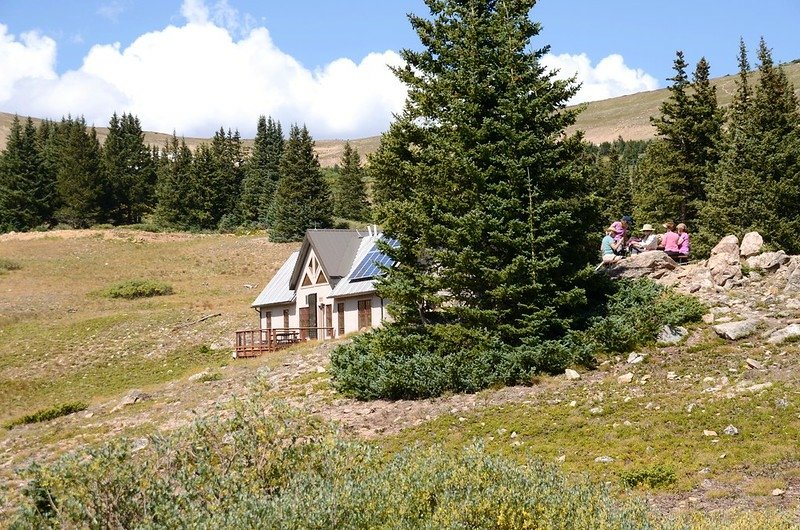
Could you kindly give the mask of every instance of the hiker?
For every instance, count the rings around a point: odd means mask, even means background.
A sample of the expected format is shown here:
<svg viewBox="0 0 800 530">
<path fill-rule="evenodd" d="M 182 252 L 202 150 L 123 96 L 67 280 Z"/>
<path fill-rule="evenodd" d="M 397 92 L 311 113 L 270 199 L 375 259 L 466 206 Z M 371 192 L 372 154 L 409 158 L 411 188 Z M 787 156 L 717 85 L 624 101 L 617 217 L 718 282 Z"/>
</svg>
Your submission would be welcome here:
<svg viewBox="0 0 800 530">
<path fill-rule="evenodd" d="M 687 263 L 690 250 L 690 243 L 686 225 L 683 223 L 679 223 L 676 228 L 678 235 L 677 245 L 678 247 L 678 263 Z"/>
<path fill-rule="evenodd" d="M 632 240 L 632 239 L 628 246 L 631 254 L 636 254 L 647 251 L 656 249 L 658 245 L 658 237 L 654 232 L 653 226 L 648 223 L 642 226 L 643 239 Z"/>
<path fill-rule="evenodd" d="M 609 228 L 613 228 L 613 238 L 615 242 L 622 242 L 614 252 L 614 254 L 624 256 L 629 230 L 633 223 L 633 219 L 629 215 L 624 215 L 619 221 L 615 221 Z"/>
<path fill-rule="evenodd" d="M 601 242 L 601 252 L 602 264 L 612 263 L 624 258 L 618 253 L 623 247 L 623 239 L 616 240 L 614 237 L 616 233 L 616 229 L 613 224 L 606 229 L 605 234 Z"/>
<path fill-rule="evenodd" d="M 669 221 L 662 226 L 667 230 L 660 238 L 660 243 L 658 248 L 663 250 L 668 255 L 674 259 L 680 255 L 678 243 L 679 234 L 674 231 L 675 227 L 673 222 Z"/>
</svg>

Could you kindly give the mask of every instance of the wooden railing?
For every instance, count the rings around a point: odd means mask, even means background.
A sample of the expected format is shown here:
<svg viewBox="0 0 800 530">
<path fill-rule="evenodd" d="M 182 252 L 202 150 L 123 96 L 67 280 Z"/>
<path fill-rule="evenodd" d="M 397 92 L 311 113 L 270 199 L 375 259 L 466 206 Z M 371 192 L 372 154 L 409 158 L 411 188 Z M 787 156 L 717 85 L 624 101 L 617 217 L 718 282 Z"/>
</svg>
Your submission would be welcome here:
<svg viewBox="0 0 800 530">
<path fill-rule="evenodd" d="M 279 328 L 252 330 L 240 330 L 235 332 L 234 348 L 237 358 L 257 357 L 264 353 L 278 350 L 307 340 L 328 339 L 333 337 L 333 327 L 323 328 L 299 327 L 301 328 Z"/>
</svg>

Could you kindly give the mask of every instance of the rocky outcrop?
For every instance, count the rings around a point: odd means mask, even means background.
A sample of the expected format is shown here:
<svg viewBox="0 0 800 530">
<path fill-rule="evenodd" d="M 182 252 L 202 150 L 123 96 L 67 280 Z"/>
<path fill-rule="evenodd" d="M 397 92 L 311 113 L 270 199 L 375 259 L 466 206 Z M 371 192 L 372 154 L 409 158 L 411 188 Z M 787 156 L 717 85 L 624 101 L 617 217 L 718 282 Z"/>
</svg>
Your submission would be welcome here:
<svg viewBox="0 0 800 530">
<path fill-rule="evenodd" d="M 741 243 L 740 254 L 741 258 L 747 258 L 759 254 L 763 245 L 763 237 L 757 232 L 749 232 L 744 235 Z"/>
<path fill-rule="evenodd" d="M 740 259 L 740 251 L 738 238 L 734 235 L 730 235 L 725 237 L 712 249 L 710 257 L 706 264 L 711 274 L 712 279 L 715 285 L 722 286 L 730 285 L 734 281 L 742 278 Z"/>
<path fill-rule="evenodd" d="M 724 323 L 712 326 L 712 329 L 721 337 L 730 340 L 737 340 L 753 334 L 756 330 L 761 322 L 759 319 L 749 319 L 741 321 Z"/>
<path fill-rule="evenodd" d="M 608 271 L 610 276 L 616 278 L 627 278 L 631 279 L 647 277 L 658 279 L 669 271 L 676 269 L 680 266 L 663 251 L 649 251 L 634 255 L 610 265 Z"/>
<path fill-rule="evenodd" d="M 784 251 L 780 250 L 776 252 L 767 252 L 751 256 L 746 259 L 746 262 L 749 268 L 769 272 L 773 272 L 777 271 L 779 267 L 786 264 L 790 261 L 791 257 L 787 255 Z"/>
</svg>

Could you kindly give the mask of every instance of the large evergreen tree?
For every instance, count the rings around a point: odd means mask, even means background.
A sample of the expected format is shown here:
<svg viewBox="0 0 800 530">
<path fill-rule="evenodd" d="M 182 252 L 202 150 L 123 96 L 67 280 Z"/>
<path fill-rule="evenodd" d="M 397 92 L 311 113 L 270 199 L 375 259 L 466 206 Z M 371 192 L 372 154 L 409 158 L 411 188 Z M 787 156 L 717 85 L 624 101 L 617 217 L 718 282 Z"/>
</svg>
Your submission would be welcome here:
<svg viewBox="0 0 800 530">
<path fill-rule="evenodd" d="M 156 173 L 150 150 L 144 143 L 144 135 L 138 118 L 130 114 L 123 114 L 120 119 L 115 112 L 109 121 L 109 132 L 103 146 L 103 159 L 108 184 L 107 207 L 109 219 L 114 224 L 139 223 L 143 215 L 153 209 Z"/>
<path fill-rule="evenodd" d="M 26 119 L 24 127 L 16 115 L 13 120 L 6 146 L 0 158 L 0 231 L 13 230 L 27 230 L 49 222 L 52 218 L 55 201 L 55 183 L 50 174 L 44 170 L 43 158 L 37 140 L 37 132 L 30 117 Z"/>
<path fill-rule="evenodd" d="M 361 165 L 360 156 L 357 150 L 348 141 L 345 144 L 336 180 L 334 191 L 334 212 L 337 217 L 354 220 L 365 221 L 371 219 L 370 206 L 367 200 L 363 169 Z"/>
<path fill-rule="evenodd" d="M 200 228 L 194 225 L 197 214 L 194 210 L 198 207 L 197 192 L 197 186 L 194 182 L 193 161 L 193 155 L 183 138 L 179 141 L 174 132 L 163 147 L 158 165 L 158 179 L 156 189 L 157 204 L 154 216 L 159 224 L 169 227 L 183 229 Z"/>
<path fill-rule="evenodd" d="M 700 242 L 705 247 L 712 245 L 722 236 L 732 233 L 740 235 L 747 231 L 758 230 L 768 242 L 793 253 L 800 251 L 797 235 L 800 231 L 800 211 L 796 208 L 800 197 L 800 125 L 797 97 L 782 68 L 774 66 L 769 48 L 762 38 L 758 52 L 758 79 L 754 89 L 749 84 L 749 64 L 744 43 L 740 42 L 739 71 L 736 93 L 732 104 L 719 167 L 707 185 L 707 200 L 702 212 Z"/>
<path fill-rule="evenodd" d="M 229 128 L 227 135 L 222 127 L 215 133 L 210 146 L 214 164 L 214 168 L 210 184 L 210 193 L 209 212 L 214 223 L 219 223 L 227 215 L 226 225 L 235 225 L 240 221 L 238 208 L 242 182 L 244 175 L 244 155 L 240 136 L 238 130 L 232 133 Z"/>
<path fill-rule="evenodd" d="M 586 297 L 575 277 L 596 252 L 589 228 L 597 224 L 595 204 L 590 200 L 580 136 L 565 136 L 565 129 L 575 121 L 575 112 L 564 108 L 577 89 L 572 80 L 560 81 L 540 63 L 548 48 L 531 49 L 531 39 L 540 32 L 540 25 L 528 19 L 535 0 L 478 1 L 427 1 L 431 17 L 410 16 L 411 23 L 426 49 L 419 51 L 403 50 L 406 66 L 395 71 L 409 89 L 405 111 L 382 140 L 382 159 L 402 161 L 391 176 L 393 191 L 375 190 L 381 198 L 385 232 L 399 242 L 399 248 L 387 250 L 398 262 L 379 287 L 381 294 L 392 300 L 393 326 L 433 334 L 437 326 L 482 335 L 531 353 L 530 362 L 544 369 L 546 353 L 570 330 L 571 319 Z"/>
<path fill-rule="evenodd" d="M 272 207 L 270 239 L 274 241 L 297 241 L 303 238 L 306 230 L 310 228 L 328 228 L 332 226 L 332 216 L 333 210 L 330 190 L 322 175 L 318 158 L 314 151 L 314 143 L 306 127 L 301 128 L 296 124 L 291 127 L 289 137 L 286 143 L 280 165 L 281 174 Z"/>
<path fill-rule="evenodd" d="M 683 52 L 677 51 L 674 63 L 675 75 L 669 79 L 672 83 L 668 88 L 670 95 L 661 105 L 659 116 L 651 119 L 660 140 L 650 145 L 637 169 L 634 188 L 635 218 L 645 222 L 658 222 L 670 219 L 691 224 L 696 222 L 698 212 L 705 199 L 705 183 L 717 164 L 722 121 L 722 113 L 717 104 L 715 88 L 709 83 L 709 64 L 703 57 L 697 64 L 690 84 L 686 71 L 687 65 Z"/>
<path fill-rule="evenodd" d="M 102 221 L 106 194 L 106 183 L 102 169 L 101 148 L 94 125 L 88 130 L 83 117 L 75 118 L 67 117 L 58 124 L 55 141 L 58 155 L 57 182 L 57 190 L 62 204 L 56 214 L 58 220 L 78 228 L 84 228 Z"/>
<path fill-rule="evenodd" d="M 246 164 L 239 209 L 241 213 L 243 222 L 260 227 L 265 227 L 269 224 L 268 215 L 275 193 L 280 174 L 280 162 L 284 145 L 284 139 L 280 123 L 260 115 L 257 126 L 257 130 L 251 155 Z"/>
</svg>

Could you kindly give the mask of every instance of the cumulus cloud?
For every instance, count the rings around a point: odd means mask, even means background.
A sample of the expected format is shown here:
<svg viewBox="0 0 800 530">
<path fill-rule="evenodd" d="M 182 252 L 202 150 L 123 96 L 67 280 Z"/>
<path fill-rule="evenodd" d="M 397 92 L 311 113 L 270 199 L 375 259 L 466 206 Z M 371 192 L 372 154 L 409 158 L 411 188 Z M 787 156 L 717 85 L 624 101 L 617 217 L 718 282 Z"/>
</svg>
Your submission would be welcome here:
<svg viewBox="0 0 800 530">
<path fill-rule="evenodd" d="M 290 123 L 306 124 L 314 138 L 356 138 L 380 134 L 387 129 L 393 113 L 401 111 L 407 90 L 388 69 L 403 62 L 395 51 L 372 53 L 356 61 L 344 57 L 316 70 L 309 70 L 274 44 L 267 28 L 255 26 L 252 17 L 240 14 L 224 0 L 211 4 L 201 0 L 184 0 L 181 9 L 184 23 L 142 35 L 125 48 L 118 43 L 92 46 L 79 69 L 59 75 L 55 72 L 56 42 L 33 31 L 16 37 L 0 24 L 0 109 L 25 115 L 58 119 L 65 114 L 84 115 L 89 123 L 105 126 L 113 112 L 137 114 L 145 129 L 164 132 L 176 131 L 179 135 L 208 137 L 221 127 L 239 130 L 246 137 L 253 137 L 258 116 L 264 114 L 279 120 L 287 128 Z M 562 78 L 575 74 L 583 86 L 573 103 L 606 98 L 658 87 L 655 79 L 640 70 L 627 67 L 621 55 L 610 55 L 594 66 L 585 54 L 575 55 L 548 55 L 543 60 L 548 67 L 558 69 Z M 124 1 L 113 0 L 105 4 L 110 16 L 116 7 L 125 7 Z"/>
<path fill-rule="evenodd" d="M 581 84 L 581 88 L 569 103 L 574 104 L 585 102 L 601 100 L 644 91 L 654 90 L 658 88 L 658 81 L 653 77 L 640 69 L 631 68 L 626 65 L 622 56 L 618 54 L 609 55 L 598 62 L 596 66 L 592 66 L 591 61 L 585 53 L 572 55 L 568 54 L 553 55 L 548 54 L 542 58 L 542 62 L 547 68 L 558 71 L 557 78 L 564 79 L 575 76 L 577 82 Z"/>
<path fill-rule="evenodd" d="M 371 53 L 357 62 L 350 59 L 339 59 L 316 71 L 309 70 L 275 46 L 266 27 L 251 29 L 244 37 L 237 39 L 234 32 L 247 28 L 251 18 L 240 15 L 223 0 L 210 6 L 200 0 L 185 0 L 181 11 L 187 23 L 142 35 L 124 49 L 119 43 L 92 46 L 80 69 L 58 76 L 54 70 L 56 46 L 54 40 L 34 34 L 24 34 L 19 41 L 0 25 L 0 68 L 5 73 L 0 79 L 0 108 L 6 111 L 58 119 L 65 114 L 83 114 L 90 123 L 105 125 L 113 111 L 137 114 L 146 129 L 167 132 L 174 130 L 180 135 L 208 136 L 220 127 L 238 129 L 245 136 L 253 136 L 258 115 L 264 114 L 280 120 L 286 129 L 292 123 L 306 124 L 315 138 L 354 138 L 379 134 L 387 129 L 392 113 L 401 110 L 406 94 L 405 88 L 391 73 L 388 65 L 399 65 L 403 61 L 396 52 Z"/>
</svg>

